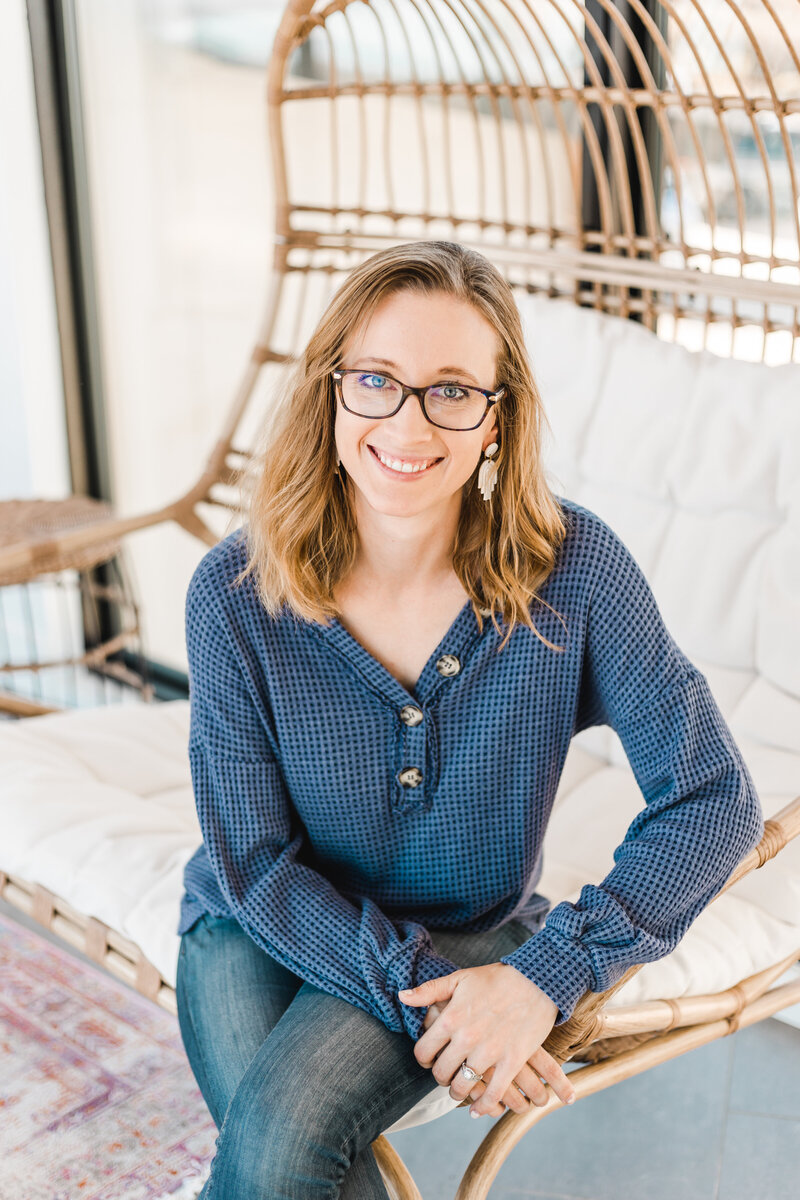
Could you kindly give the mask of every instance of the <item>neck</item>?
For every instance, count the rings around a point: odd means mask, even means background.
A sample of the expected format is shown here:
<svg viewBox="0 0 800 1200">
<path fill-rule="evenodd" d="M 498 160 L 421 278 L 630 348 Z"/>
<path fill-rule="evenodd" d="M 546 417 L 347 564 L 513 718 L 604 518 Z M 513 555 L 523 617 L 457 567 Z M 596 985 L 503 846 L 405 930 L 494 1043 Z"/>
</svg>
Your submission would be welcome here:
<svg viewBox="0 0 800 1200">
<path fill-rule="evenodd" d="M 359 540 L 359 549 L 354 573 L 377 590 L 394 595 L 412 592 L 418 594 L 434 590 L 453 577 L 452 554 L 461 506 L 461 494 L 459 490 L 443 505 L 409 516 L 401 516 L 382 514 L 363 502 L 356 492 L 355 511 Z"/>
</svg>

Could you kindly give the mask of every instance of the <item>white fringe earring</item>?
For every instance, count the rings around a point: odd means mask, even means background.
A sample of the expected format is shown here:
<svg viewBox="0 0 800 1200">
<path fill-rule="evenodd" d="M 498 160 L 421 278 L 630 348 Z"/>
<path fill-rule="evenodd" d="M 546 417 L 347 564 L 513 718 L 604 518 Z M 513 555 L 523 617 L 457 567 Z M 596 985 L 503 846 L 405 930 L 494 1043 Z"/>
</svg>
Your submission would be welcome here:
<svg viewBox="0 0 800 1200">
<path fill-rule="evenodd" d="M 489 501 L 496 483 L 498 465 L 492 458 L 499 448 L 497 442 L 493 442 L 485 448 L 485 457 L 481 463 L 478 476 L 478 486 L 485 501 Z"/>
</svg>

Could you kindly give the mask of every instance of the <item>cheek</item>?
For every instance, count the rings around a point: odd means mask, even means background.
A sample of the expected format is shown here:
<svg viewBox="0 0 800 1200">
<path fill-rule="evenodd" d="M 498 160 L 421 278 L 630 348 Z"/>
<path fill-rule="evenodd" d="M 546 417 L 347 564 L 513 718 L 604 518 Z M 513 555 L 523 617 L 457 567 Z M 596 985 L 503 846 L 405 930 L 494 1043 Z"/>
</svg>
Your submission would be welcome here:
<svg viewBox="0 0 800 1200">
<path fill-rule="evenodd" d="M 470 478 L 476 469 L 482 457 L 482 450 L 479 442 L 468 447 L 460 447 L 456 456 L 454 456 L 454 462 L 457 466 L 459 477 L 464 481 Z"/>
<path fill-rule="evenodd" d="M 337 447 L 343 459 L 347 457 L 351 458 L 358 455 L 360 451 L 360 442 L 368 433 L 370 428 L 369 423 L 358 419 L 340 409 L 337 412 L 334 427 L 334 436 Z"/>
</svg>

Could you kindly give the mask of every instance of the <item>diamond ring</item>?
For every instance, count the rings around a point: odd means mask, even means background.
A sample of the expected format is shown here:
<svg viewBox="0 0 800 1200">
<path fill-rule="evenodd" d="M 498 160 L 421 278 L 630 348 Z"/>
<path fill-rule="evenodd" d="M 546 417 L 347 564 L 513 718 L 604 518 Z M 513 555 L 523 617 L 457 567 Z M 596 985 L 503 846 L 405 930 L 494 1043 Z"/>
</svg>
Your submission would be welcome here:
<svg viewBox="0 0 800 1200">
<path fill-rule="evenodd" d="M 483 1075 L 475 1072 L 472 1068 L 468 1066 L 468 1065 L 465 1059 L 460 1066 L 460 1071 L 461 1075 L 471 1082 L 483 1079 Z"/>
</svg>

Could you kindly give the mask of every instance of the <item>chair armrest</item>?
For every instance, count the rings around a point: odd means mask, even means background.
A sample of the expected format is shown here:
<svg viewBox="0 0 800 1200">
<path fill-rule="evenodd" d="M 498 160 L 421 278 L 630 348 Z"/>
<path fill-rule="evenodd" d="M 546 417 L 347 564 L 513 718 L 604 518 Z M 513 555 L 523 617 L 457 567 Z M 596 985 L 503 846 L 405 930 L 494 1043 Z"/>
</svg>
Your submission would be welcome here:
<svg viewBox="0 0 800 1200">
<path fill-rule="evenodd" d="M 586 992 L 577 1003 L 570 1018 L 560 1026 L 553 1028 L 543 1044 L 544 1048 L 560 1063 L 568 1061 L 605 1033 L 598 1015 L 612 996 L 646 964 L 642 963 L 631 966 L 612 987 L 603 992 Z M 800 833 L 800 796 L 796 796 L 774 817 L 766 820 L 762 839 L 737 866 L 711 903 L 752 870 L 760 868 L 780 851 L 790 841 Z"/>
<path fill-rule="evenodd" d="M 100 519 L 89 518 L 81 521 L 76 527 L 39 535 L 35 534 L 0 546 L 0 586 L 27 581 L 43 574 L 82 565 L 93 548 L 100 548 L 136 530 L 152 527 L 172 519 L 210 546 L 217 544 L 218 536 L 194 511 L 192 502 L 184 498 L 178 501 L 147 513 L 129 517 L 108 516 Z"/>
</svg>

